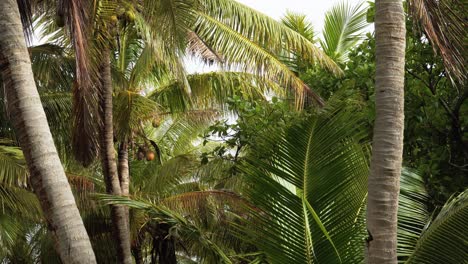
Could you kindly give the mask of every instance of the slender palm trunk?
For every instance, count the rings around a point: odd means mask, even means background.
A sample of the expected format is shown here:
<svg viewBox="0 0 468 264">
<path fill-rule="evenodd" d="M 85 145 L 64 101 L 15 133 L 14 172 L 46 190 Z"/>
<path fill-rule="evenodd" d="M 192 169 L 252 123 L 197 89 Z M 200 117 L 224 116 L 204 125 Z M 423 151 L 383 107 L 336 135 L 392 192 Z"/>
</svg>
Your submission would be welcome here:
<svg viewBox="0 0 468 264">
<path fill-rule="evenodd" d="M 122 193 L 117 168 L 115 156 L 113 126 L 113 118 L 112 93 L 113 91 L 111 79 L 110 56 L 110 50 L 105 50 L 102 54 L 103 58 L 100 69 L 101 74 L 100 101 L 100 114 L 102 119 L 101 140 L 101 159 L 103 172 L 106 184 L 107 193 L 114 195 L 122 195 Z M 132 264 L 132 258 L 130 244 L 130 233 L 127 218 L 128 218 L 124 206 L 112 205 L 111 210 L 112 219 L 114 227 L 114 233 L 116 238 L 119 263 Z"/>
<path fill-rule="evenodd" d="M 374 128 L 372 155 L 370 174 L 368 182 L 367 227 L 369 234 L 366 247 L 366 257 L 367 263 L 383 264 L 388 263 L 397 263 L 397 217 L 399 186 L 402 162 L 404 118 L 404 74 L 405 52 L 405 17 L 401 0 L 376 0 L 375 28 L 376 44 L 376 118 Z"/>
<path fill-rule="evenodd" d="M 0 0 L 0 68 L 5 87 L 9 110 L 16 133 L 30 172 L 31 183 L 40 202 L 45 216 L 47 220 L 49 229 L 55 239 L 55 247 L 63 263 L 96 263 L 95 256 L 69 184 L 57 153 L 54 143 L 33 77 L 29 56 L 24 38 L 20 16 L 16 0 Z"/>
<path fill-rule="evenodd" d="M 122 143 L 119 145 L 118 160 L 118 173 L 121 190 L 121 195 L 124 196 L 128 196 L 129 194 L 129 185 L 130 181 L 129 176 L 129 169 L 128 148 L 128 144 L 126 139 L 124 139 Z M 129 209 L 127 206 L 124 206 L 125 218 L 128 227 L 130 228 Z"/>
<path fill-rule="evenodd" d="M 122 143 L 121 143 L 119 147 L 118 160 L 118 170 L 120 183 L 122 194 L 122 195 L 127 196 L 129 193 L 129 185 L 130 181 L 129 176 L 129 169 L 128 148 L 128 144 L 125 138 Z"/>
</svg>

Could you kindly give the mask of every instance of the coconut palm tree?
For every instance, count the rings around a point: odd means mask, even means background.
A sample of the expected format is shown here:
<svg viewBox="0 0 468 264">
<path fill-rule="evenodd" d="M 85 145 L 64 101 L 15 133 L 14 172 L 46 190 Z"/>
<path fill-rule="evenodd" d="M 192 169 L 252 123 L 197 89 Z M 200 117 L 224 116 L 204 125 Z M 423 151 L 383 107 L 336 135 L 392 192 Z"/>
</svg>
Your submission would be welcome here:
<svg viewBox="0 0 468 264">
<path fill-rule="evenodd" d="M 376 116 L 374 127 L 372 146 L 372 155 L 368 185 L 367 223 L 368 235 L 366 246 L 366 263 L 397 263 L 397 216 L 399 185 L 402 162 L 403 146 L 404 112 L 403 113 L 404 97 L 405 34 L 406 34 L 405 17 L 402 3 L 398 1 L 376 1 L 375 26 L 376 48 L 376 89 L 375 96 Z"/>
<path fill-rule="evenodd" d="M 56 240 L 56 247 L 63 261 L 69 263 L 95 263 L 95 257 L 69 185 L 55 148 L 53 139 L 48 126 L 46 117 L 34 82 L 22 27 L 17 1 L 2 1 L 0 6 L 2 13 L 0 23 L 2 30 L 2 37 L 0 44 L 2 79 L 7 88 L 5 94 L 8 101 L 8 110 L 19 141 L 26 159 L 31 176 L 31 183 L 38 197 L 47 220 Z"/>
</svg>

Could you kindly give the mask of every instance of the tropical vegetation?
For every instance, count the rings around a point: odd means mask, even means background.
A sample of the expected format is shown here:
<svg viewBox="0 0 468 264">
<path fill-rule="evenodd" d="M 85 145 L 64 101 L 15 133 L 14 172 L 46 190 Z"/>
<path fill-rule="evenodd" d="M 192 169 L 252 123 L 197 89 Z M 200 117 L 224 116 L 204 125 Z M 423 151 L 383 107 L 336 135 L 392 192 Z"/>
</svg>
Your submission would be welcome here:
<svg viewBox="0 0 468 264">
<path fill-rule="evenodd" d="M 463 5 L 457 0 L 380 1 L 354 4 L 339 1 L 325 15 L 324 27 L 320 35 L 304 14 L 288 12 L 278 21 L 233 0 L 181 0 L 141 1 L 74 0 L 42 1 L 5 0 L 0 3 L 0 214 L 0 263 L 405 263 L 466 263 L 467 255 L 468 184 L 466 174 L 468 158 L 468 113 L 464 38 L 467 30 Z M 217 70 L 194 73 L 186 70 L 188 57 Z M 42 43 L 33 40 L 33 32 L 43 37 Z"/>
</svg>

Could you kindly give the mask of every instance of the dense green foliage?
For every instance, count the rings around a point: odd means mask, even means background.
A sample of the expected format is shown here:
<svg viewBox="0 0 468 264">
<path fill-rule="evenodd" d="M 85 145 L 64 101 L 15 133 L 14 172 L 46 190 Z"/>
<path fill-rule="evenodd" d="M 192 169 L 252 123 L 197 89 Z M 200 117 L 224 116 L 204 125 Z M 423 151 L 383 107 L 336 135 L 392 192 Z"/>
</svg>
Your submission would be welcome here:
<svg viewBox="0 0 468 264">
<path fill-rule="evenodd" d="M 30 47 L 34 76 L 54 139 L 98 260 L 102 263 L 117 263 L 108 204 L 121 204 L 129 207 L 132 254 L 138 263 L 362 263 L 367 235 L 365 221 L 368 172 L 374 114 L 375 41 L 372 34 L 364 35 L 366 11 L 363 5 L 338 4 L 327 13 L 321 41 L 304 15 L 289 13 L 279 22 L 229 0 L 147 2 L 149 8 L 140 14 L 129 3 L 124 13 L 114 16 L 106 1 L 99 1 L 101 5 L 96 12 L 96 36 L 103 37 L 102 26 L 112 21 L 117 38 L 111 45 L 115 150 L 122 143 L 128 143 L 130 178 L 129 197 L 118 197 L 106 194 L 102 168 L 92 159 L 86 165 L 72 153 L 73 137 L 83 132 L 73 121 L 73 90 L 77 88 L 76 61 L 72 46 L 62 30 L 55 32 L 55 43 Z M 465 220 L 468 216 L 468 103 L 468 87 L 451 81 L 440 55 L 436 53 L 424 34 L 413 28 L 409 17 L 406 49 L 404 167 L 402 171 L 398 218 L 398 259 L 400 263 L 461 263 L 468 258 L 465 246 L 468 236 Z M 10 124 L 4 93 L 0 88 L 0 263 L 60 263 L 37 200 L 30 187 L 25 161 Z M 189 75 L 183 68 L 181 57 L 192 53 L 208 62 L 224 66 L 229 70 Z M 47 14 L 39 19 L 46 32 L 56 30 L 55 13 L 47 9 Z M 155 26 L 168 29 L 158 35 Z M 168 3 L 177 3 L 176 14 Z M 317 107 L 318 102 L 325 102 L 325 107 Z M 301 93 L 310 88 L 308 97 Z M 372 12 L 367 12 L 367 18 L 372 20 Z"/>
<path fill-rule="evenodd" d="M 432 207 L 442 205 L 454 192 L 466 190 L 468 184 L 466 166 L 468 159 L 467 147 L 468 137 L 468 106 L 467 101 L 468 87 L 453 85 L 444 70 L 440 57 L 434 54 L 432 47 L 422 36 L 409 28 L 408 33 L 405 84 L 405 118 L 404 151 L 404 165 L 418 169 L 423 175 L 432 198 Z M 369 134 L 372 130 L 371 127 L 373 123 L 375 59 L 374 51 L 375 47 L 375 41 L 372 35 L 368 34 L 366 39 L 349 54 L 349 61 L 343 65 L 345 72 L 343 78 L 336 78 L 319 69 L 311 68 L 300 74 L 307 84 L 313 87 L 323 96 L 328 98 L 336 94 L 346 97 L 354 101 L 357 111 L 362 112 L 366 118 Z"/>
</svg>

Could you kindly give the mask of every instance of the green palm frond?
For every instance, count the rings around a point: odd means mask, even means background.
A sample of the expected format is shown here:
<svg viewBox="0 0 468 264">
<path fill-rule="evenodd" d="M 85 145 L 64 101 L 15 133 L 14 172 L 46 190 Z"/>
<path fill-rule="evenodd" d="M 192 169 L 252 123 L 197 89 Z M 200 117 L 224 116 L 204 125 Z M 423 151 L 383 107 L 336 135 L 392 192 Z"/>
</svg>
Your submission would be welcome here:
<svg viewBox="0 0 468 264">
<path fill-rule="evenodd" d="M 69 92 L 47 92 L 40 94 L 44 110 L 46 114 L 49 126 L 54 139 L 55 144 L 62 160 L 65 161 L 71 158 L 70 152 L 72 125 L 72 94 Z"/>
<path fill-rule="evenodd" d="M 347 59 L 347 54 L 350 50 L 361 39 L 361 35 L 363 31 L 368 24 L 366 21 L 366 10 L 362 2 L 352 6 L 347 2 L 342 2 L 333 6 L 325 15 L 325 24 L 322 32 L 324 40 L 321 43 L 322 48 L 327 55 L 338 62 L 345 62 Z"/>
<path fill-rule="evenodd" d="M 200 163 L 194 155 L 180 155 L 166 161 L 162 164 L 158 164 L 155 162 L 133 161 L 131 165 L 132 171 L 132 187 L 137 194 L 150 195 L 153 197 L 165 197 L 172 193 L 174 188 L 183 183 L 193 179 L 194 172 Z"/>
<path fill-rule="evenodd" d="M 118 197 L 106 195 L 97 195 L 97 198 L 101 201 L 107 204 L 116 204 L 125 205 L 131 208 L 144 211 L 148 216 L 148 220 L 155 223 L 163 223 L 170 226 L 169 236 L 175 239 L 186 238 L 195 243 L 204 250 L 200 251 L 205 255 L 200 257 L 210 257 L 216 261 L 212 263 L 232 263 L 228 255 L 223 249 L 223 246 L 216 243 L 210 233 L 207 232 L 195 222 L 181 213 L 162 205 L 158 205 L 144 200 L 131 200 L 125 197 Z M 187 250 L 193 251 L 193 247 Z"/>
<path fill-rule="evenodd" d="M 0 184 L 7 186 L 17 186 L 22 187 L 27 186 L 28 172 L 22 151 L 19 147 L 9 146 L 0 145 Z"/>
<path fill-rule="evenodd" d="M 400 189 L 398 219 L 398 249 L 397 247 L 398 253 L 399 263 L 404 263 L 413 252 L 424 228 L 428 222 L 430 217 L 427 207 L 430 198 L 427 192 L 423 178 L 420 174 L 407 168 L 403 168 L 400 183 Z"/>
<path fill-rule="evenodd" d="M 307 19 L 306 15 L 289 11 L 287 11 L 283 18 L 282 17 L 281 22 L 289 28 L 297 32 L 305 38 L 311 42 L 314 43 L 316 34 L 314 30 L 313 26 Z"/>
<path fill-rule="evenodd" d="M 286 88 L 293 89 L 296 93 L 296 106 L 302 106 L 305 95 L 308 95 L 315 99 L 319 106 L 323 104 L 321 98 L 317 95 L 304 83 L 273 53 L 264 48 L 264 47 L 219 21 L 203 13 L 199 13 L 199 18 L 193 30 L 214 50 L 223 55 L 223 67 L 235 71 L 240 71 L 255 74 L 269 80 L 274 81 Z"/>
<path fill-rule="evenodd" d="M 302 55 L 304 59 L 316 62 L 335 73 L 339 74 L 341 71 L 339 67 L 319 49 L 313 45 L 310 41 L 281 23 L 251 8 L 236 1 L 228 0 L 200 0 L 204 8 L 203 12 L 220 23 L 225 25 L 246 38 L 274 54 L 280 54 L 285 50 Z"/>
<path fill-rule="evenodd" d="M 41 212 L 40 208 L 39 203 L 34 193 L 23 188 L 16 187 L 10 186 L 0 185 L 0 205 L 3 210 L 9 214 L 12 213 L 20 214 L 24 219 L 37 219 L 41 216 Z"/>
<path fill-rule="evenodd" d="M 280 96 L 285 94 L 283 90 L 277 83 L 263 79 L 251 74 L 239 72 L 209 72 L 211 73 L 193 74 L 186 76 L 191 89 L 191 95 L 186 94 L 181 86 L 180 82 L 171 82 L 158 88 L 148 96 L 160 104 L 160 105 L 174 113 L 195 108 L 202 109 L 225 109 L 227 104 L 227 100 L 235 95 L 239 95 L 248 100 L 264 98 L 267 93 L 274 93 Z"/>
<path fill-rule="evenodd" d="M 158 112 L 158 105 L 153 101 L 135 92 L 127 91 L 120 91 L 114 97 L 114 114 L 115 116 L 114 121 L 116 133 L 116 136 L 121 140 L 130 135 L 133 130 L 137 130 L 141 127 L 143 122 L 150 120 L 156 117 Z"/>
<path fill-rule="evenodd" d="M 67 55 L 67 51 L 63 47 L 52 44 L 42 44 L 44 45 L 34 46 L 28 48 L 31 58 L 32 68 L 37 85 L 40 90 L 55 91 L 70 91 L 71 89 L 75 71 L 74 66 L 74 58 Z"/>
<path fill-rule="evenodd" d="M 147 129 L 147 133 L 151 139 L 153 139 L 158 145 L 162 152 L 163 160 L 167 159 L 167 157 L 173 157 L 179 155 L 190 153 L 194 148 L 194 143 L 199 137 L 218 116 L 217 111 L 207 110 L 194 110 L 196 111 L 191 111 L 172 117 L 167 116 L 158 128 Z"/>
<path fill-rule="evenodd" d="M 433 221 L 429 223 L 423 231 L 419 240 L 413 252 L 406 263 L 419 263 L 430 264 L 445 263 L 449 264 L 466 263 L 468 256 L 468 232 L 466 226 L 466 219 L 468 219 L 468 190 L 454 197 L 446 203 L 437 216 Z"/>
<path fill-rule="evenodd" d="M 266 213 L 254 213 L 246 228 L 240 227 L 244 235 L 250 237 L 266 255 L 269 261 L 273 263 L 334 263 L 341 261 L 346 262 L 354 257 L 349 250 L 351 239 L 360 235 L 364 239 L 364 233 L 360 224 L 356 222 L 361 214 L 366 195 L 366 182 L 368 170 L 367 156 L 359 142 L 364 138 L 359 128 L 359 118 L 343 111 L 332 111 L 314 115 L 309 119 L 287 131 L 277 144 L 277 149 L 270 162 L 252 160 L 241 170 L 246 174 L 245 179 L 248 188 L 245 192 L 251 202 Z"/>
</svg>

